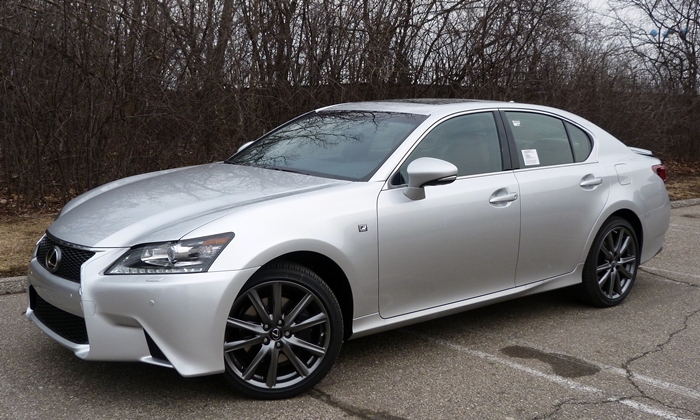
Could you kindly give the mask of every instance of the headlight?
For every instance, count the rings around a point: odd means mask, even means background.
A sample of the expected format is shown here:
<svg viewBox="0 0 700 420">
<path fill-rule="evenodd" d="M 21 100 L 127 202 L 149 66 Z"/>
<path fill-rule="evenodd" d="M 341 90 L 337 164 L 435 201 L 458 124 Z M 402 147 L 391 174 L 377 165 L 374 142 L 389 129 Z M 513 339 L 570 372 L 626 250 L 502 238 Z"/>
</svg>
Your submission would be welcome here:
<svg viewBox="0 0 700 420">
<path fill-rule="evenodd" d="M 206 272 L 217 256 L 234 236 L 233 232 L 225 234 L 165 243 L 143 245 L 131 249 L 118 260 L 107 270 L 105 274 L 157 274 Z"/>
</svg>

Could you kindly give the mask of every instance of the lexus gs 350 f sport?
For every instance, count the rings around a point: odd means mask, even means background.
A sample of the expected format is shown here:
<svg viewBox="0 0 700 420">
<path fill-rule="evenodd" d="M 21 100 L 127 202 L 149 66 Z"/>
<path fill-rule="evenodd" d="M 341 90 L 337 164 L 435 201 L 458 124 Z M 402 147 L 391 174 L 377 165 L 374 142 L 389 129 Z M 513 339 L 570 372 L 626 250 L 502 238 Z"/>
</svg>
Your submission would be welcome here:
<svg viewBox="0 0 700 420">
<path fill-rule="evenodd" d="M 669 199 L 664 185 L 665 169 L 647 150 L 630 148 L 590 122 L 568 112 L 541 106 L 502 102 L 428 99 L 340 104 L 309 112 L 246 144 L 226 161 L 139 175 L 106 184 L 69 201 L 38 243 L 30 263 L 27 317 L 52 338 L 85 360 L 138 361 L 173 368 L 186 377 L 222 373 L 239 392 L 257 398 L 287 398 L 308 390 L 327 374 L 339 353 L 342 341 L 505 300 L 571 285 L 585 302 L 604 308 L 622 303 L 633 287 L 638 266 L 660 252 L 670 217 Z"/>
</svg>

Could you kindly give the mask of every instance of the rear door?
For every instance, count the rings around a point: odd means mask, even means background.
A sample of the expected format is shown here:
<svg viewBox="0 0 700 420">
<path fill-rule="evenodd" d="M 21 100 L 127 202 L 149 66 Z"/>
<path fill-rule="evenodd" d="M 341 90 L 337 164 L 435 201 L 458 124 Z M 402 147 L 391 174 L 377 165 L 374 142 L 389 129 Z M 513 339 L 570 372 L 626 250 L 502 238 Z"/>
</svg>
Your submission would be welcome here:
<svg viewBox="0 0 700 420">
<path fill-rule="evenodd" d="M 551 115 L 531 112 L 502 111 L 512 148 L 517 152 L 515 176 L 520 188 L 521 212 L 520 245 L 515 284 L 521 285 L 574 271 L 582 255 L 586 241 L 608 198 L 610 181 L 603 167 L 589 156 L 592 149 L 591 137 L 574 124 Z"/>
</svg>

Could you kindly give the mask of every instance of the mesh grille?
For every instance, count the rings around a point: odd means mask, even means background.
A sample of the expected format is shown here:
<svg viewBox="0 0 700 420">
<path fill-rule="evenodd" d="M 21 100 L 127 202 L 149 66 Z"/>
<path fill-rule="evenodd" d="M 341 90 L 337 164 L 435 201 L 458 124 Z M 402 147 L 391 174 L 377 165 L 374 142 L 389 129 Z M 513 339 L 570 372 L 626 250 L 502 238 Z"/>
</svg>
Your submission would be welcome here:
<svg viewBox="0 0 700 420">
<path fill-rule="evenodd" d="M 57 271 L 53 273 L 57 276 L 80 284 L 80 268 L 82 264 L 92 257 L 95 253 L 90 251 L 74 248 L 55 242 L 46 234 L 39 244 L 37 251 L 37 261 L 45 268 L 47 268 L 46 261 L 47 252 L 57 246 L 61 251 L 61 259 Z"/>
<path fill-rule="evenodd" d="M 71 314 L 53 306 L 38 295 L 33 287 L 30 287 L 30 305 L 37 319 L 54 332 L 72 343 L 81 344 L 89 344 L 84 318 Z"/>
</svg>

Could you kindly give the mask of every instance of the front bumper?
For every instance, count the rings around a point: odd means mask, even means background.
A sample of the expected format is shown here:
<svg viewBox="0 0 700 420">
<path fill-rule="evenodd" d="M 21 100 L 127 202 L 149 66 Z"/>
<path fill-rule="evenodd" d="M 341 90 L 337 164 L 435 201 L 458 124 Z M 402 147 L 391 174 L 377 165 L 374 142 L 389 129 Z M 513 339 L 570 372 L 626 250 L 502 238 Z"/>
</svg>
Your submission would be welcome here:
<svg viewBox="0 0 700 420">
<path fill-rule="evenodd" d="M 124 249 L 101 249 L 81 267 L 81 284 L 52 275 L 34 257 L 31 261 L 28 276 L 29 287 L 27 317 L 52 338 L 85 360 L 115 361 L 137 361 L 173 367 L 183 376 L 195 376 L 219 373 L 224 371 L 223 342 L 228 313 L 241 288 L 257 268 L 190 274 L 140 275 L 101 275 L 103 271 L 126 250 Z M 83 320 L 86 338 L 82 340 L 80 332 Z"/>
</svg>

